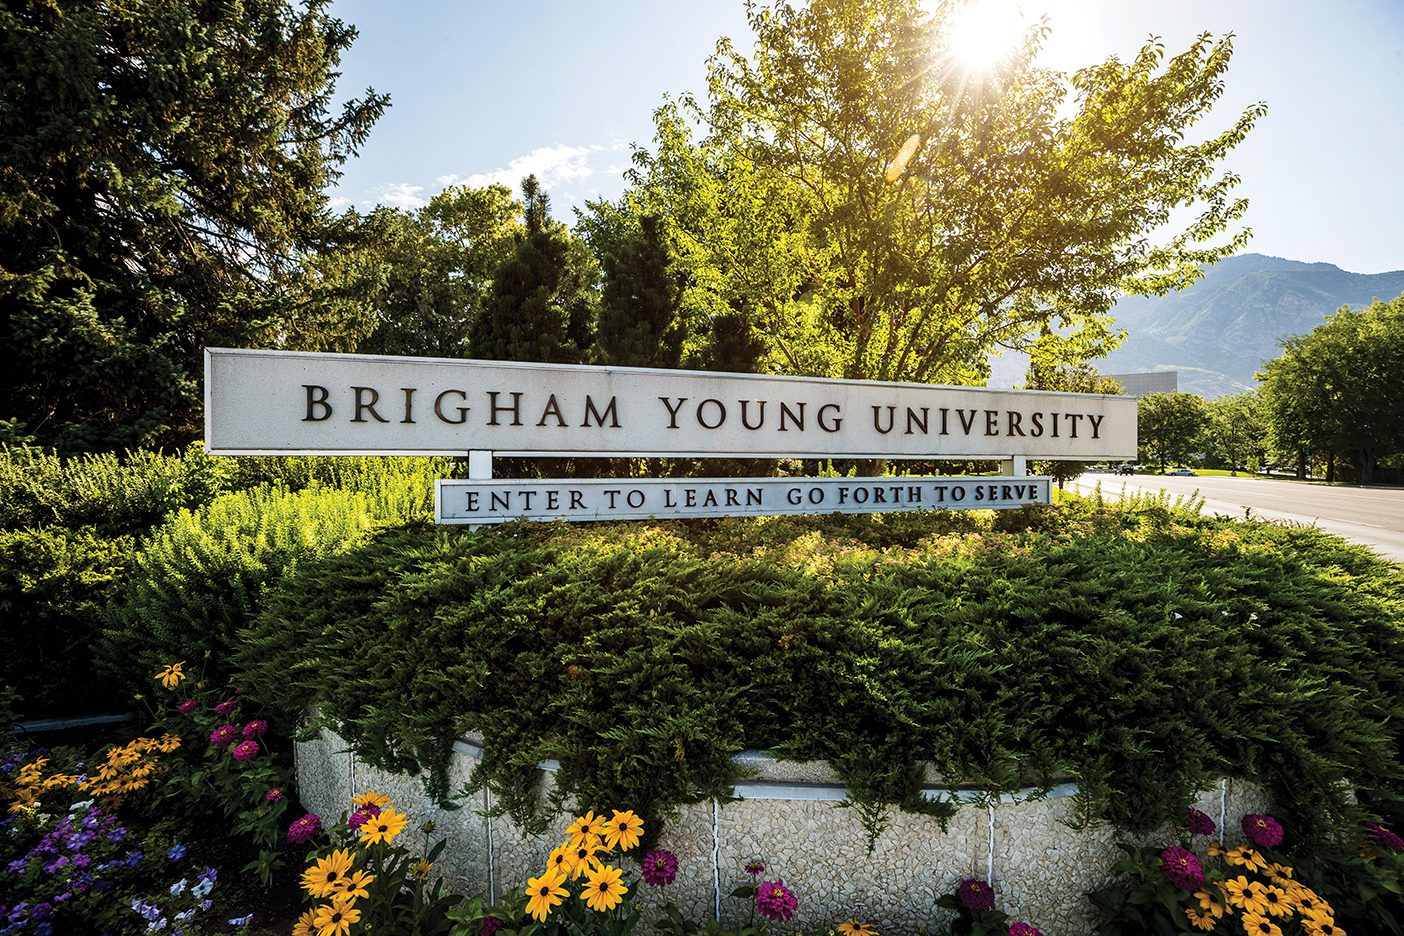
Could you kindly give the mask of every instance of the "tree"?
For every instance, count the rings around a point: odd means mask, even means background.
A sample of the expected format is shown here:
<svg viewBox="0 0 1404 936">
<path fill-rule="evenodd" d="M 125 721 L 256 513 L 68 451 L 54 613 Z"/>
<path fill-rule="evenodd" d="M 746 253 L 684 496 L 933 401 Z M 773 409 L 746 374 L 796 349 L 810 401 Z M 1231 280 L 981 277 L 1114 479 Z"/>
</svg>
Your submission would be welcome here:
<svg viewBox="0 0 1404 936">
<path fill-rule="evenodd" d="M 1202 35 L 1187 51 L 1164 62 L 1162 46 L 1152 41 L 1130 63 L 1111 59 L 1068 76 L 1033 65 L 1041 29 L 998 71 L 978 75 L 953 64 L 949 6 L 929 17 L 918 0 L 816 0 L 804 6 L 752 7 L 749 18 L 757 38 L 749 59 L 724 39 L 711 61 L 707 106 L 684 96 L 656 113 L 655 151 L 637 153 L 629 198 L 672 221 L 674 254 L 692 282 L 684 303 L 705 318 L 744 304 L 771 347 L 767 368 L 794 373 L 892 380 L 980 383 L 988 374 L 987 355 L 993 348 L 1027 348 L 1051 322 L 1061 360 L 1083 361 L 1114 346 L 1109 309 L 1122 293 L 1161 294 L 1195 281 L 1201 268 L 1241 247 L 1248 232 L 1232 231 L 1247 203 L 1231 196 L 1238 177 L 1216 168 L 1264 112 L 1261 104 L 1248 108 L 1225 131 L 1196 142 L 1188 138 L 1221 92 L 1232 43 Z M 1171 210 L 1189 207 L 1198 211 L 1181 229 L 1171 225 Z"/>
<path fill-rule="evenodd" d="M 1202 450 L 1205 430 L 1209 421 L 1208 409 L 1203 398 L 1193 394 L 1179 392 L 1150 393 L 1138 401 L 1138 437 L 1143 461 L 1156 461 L 1163 473 L 1169 462 L 1184 463 Z"/>
<path fill-rule="evenodd" d="M 1259 462 L 1266 444 L 1266 429 L 1257 393 L 1250 391 L 1221 397 L 1207 402 L 1208 414 L 1207 440 L 1213 452 L 1224 460 L 1236 476 L 1238 467 L 1250 461 Z"/>
<path fill-rule="evenodd" d="M 512 252 L 496 271 L 487 305 L 469 333 L 472 356 L 486 359 L 540 361 L 558 363 L 585 363 L 589 358 L 594 337 L 598 298 L 594 288 L 598 275 L 597 266 L 586 245 L 549 217 L 549 201 L 533 174 L 522 181 L 525 229 L 514 235 Z"/>
<path fill-rule="evenodd" d="M 1362 311 L 1343 307 L 1310 333 L 1285 340 L 1283 355 L 1267 364 L 1259 375 L 1263 401 L 1274 440 L 1281 446 L 1303 452 L 1321 450 L 1349 457 L 1358 466 L 1360 483 L 1371 484 L 1379 458 L 1404 451 L 1404 403 L 1400 396 L 1400 375 L 1404 373 L 1404 294 L 1389 302 L 1376 301 Z"/>
<path fill-rule="evenodd" d="M 378 208 L 371 220 L 380 230 L 370 245 L 380 278 L 372 299 L 375 329 L 357 349 L 367 353 L 447 357 L 467 356 L 471 328 L 486 307 L 494 274 L 514 249 L 514 235 L 520 233 L 522 208 L 506 187 L 498 185 L 482 188 L 450 187 L 432 198 L 428 204 L 412 212 Z"/>
<path fill-rule="evenodd" d="M 8 364 L 0 377 L 1 423 L 62 449 L 108 449 L 190 437 L 196 433 L 203 346 L 280 340 L 280 320 L 306 254 L 335 246 L 356 230 L 331 218 L 324 189 L 362 142 L 389 99 L 370 91 L 332 113 L 337 63 L 356 31 L 326 13 L 326 1 L 248 3 L 62 0 L 54 3 L 14 3 L 0 10 L 0 303 L 0 353 Z"/>
<path fill-rule="evenodd" d="M 603 279 L 595 350 L 597 363 L 624 366 L 677 368 L 680 364 L 686 331 L 678 313 L 682 284 L 678 272 L 672 265 L 665 238 L 663 220 L 651 214 L 637 215 L 610 203 L 590 203 L 588 213 L 579 214 L 578 230 L 599 259 Z"/>
<path fill-rule="evenodd" d="M 1125 389 L 1117 380 L 1100 375 L 1091 365 L 1060 362 L 1052 334 L 1045 332 L 1043 342 L 1036 342 L 1032 350 L 1025 383 L 1025 389 L 1115 395 L 1122 395 Z M 1079 461 L 1058 460 L 1033 462 L 1030 468 L 1035 475 L 1046 475 L 1054 479 L 1060 489 L 1070 480 L 1082 474 L 1091 463 Z M 1046 347 L 1050 353 L 1043 353 Z"/>
</svg>

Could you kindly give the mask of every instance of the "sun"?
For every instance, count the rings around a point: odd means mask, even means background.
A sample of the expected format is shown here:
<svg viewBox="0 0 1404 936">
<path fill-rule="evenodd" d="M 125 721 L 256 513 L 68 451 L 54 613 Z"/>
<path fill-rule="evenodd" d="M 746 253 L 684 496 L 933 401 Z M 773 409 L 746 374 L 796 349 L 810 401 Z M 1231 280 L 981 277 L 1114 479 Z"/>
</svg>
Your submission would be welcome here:
<svg viewBox="0 0 1404 936">
<path fill-rule="evenodd" d="M 948 51 L 967 71 L 982 71 L 994 68 L 1013 53 L 1023 35 L 1024 17 L 1019 7 L 1010 0 L 972 0 L 955 11 L 946 30 L 945 44 Z"/>
</svg>

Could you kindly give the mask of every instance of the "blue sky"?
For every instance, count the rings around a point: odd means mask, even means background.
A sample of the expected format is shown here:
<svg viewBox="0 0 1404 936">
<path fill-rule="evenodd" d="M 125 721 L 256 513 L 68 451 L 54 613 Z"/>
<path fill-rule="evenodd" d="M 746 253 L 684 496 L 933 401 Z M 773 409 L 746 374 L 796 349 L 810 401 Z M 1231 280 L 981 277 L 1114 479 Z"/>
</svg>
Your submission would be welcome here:
<svg viewBox="0 0 1404 936">
<path fill-rule="evenodd" d="M 515 189 L 522 176 L 534 171 L 548 188 L 558 218 L 569 221 L 571 206 L 620 193 L 632 143 L 649 145 L 652 112 L 666 94 L 704 91 L 705 62 L 721 35 L 748 47 L 749 33 L 741 0 L 682 2 L 630 0 L 522 0 L 518 2 L 400 2 L 336 0 L 332 13 L 357 26 L 361 36 L 343 59 L 340 91 L 350 94 L 369 85 L 392 96 L 392 104 L 335 191 L 339 204 L 416 206 L 448 184 L 502 182 Z M 1068 69 L 1113 55 L 1128 57 L 1154 32 L 1173 55 L 1203 30 L 1237 36 L 1227 89 L 1208 127 L 1223 126 L 1247 104 L 1263 99 L 1271 109 L 1229 164 L 1244 177 L 1240 189 L 1252 202 L 1247 222 L 1255 232 L 1248 250 L 1301 260 L 1331 262 L 1355 273 L 1404 268 L 1404 1 L 1372 0 L 1270 2 L 1266 0 L 1007 0 L 1049 18 L 1052 32 L 1044 61 Z"/>
</svg>

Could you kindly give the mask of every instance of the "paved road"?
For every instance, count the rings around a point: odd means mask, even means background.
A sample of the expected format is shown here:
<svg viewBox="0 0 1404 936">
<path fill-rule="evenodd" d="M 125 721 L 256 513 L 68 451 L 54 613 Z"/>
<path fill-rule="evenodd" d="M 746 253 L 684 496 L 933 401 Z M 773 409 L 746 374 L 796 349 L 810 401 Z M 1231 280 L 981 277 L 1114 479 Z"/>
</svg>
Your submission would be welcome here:
<svg viewBox="0 0 1404 936">
<path fill-rule="evenodd" d="M 1404 563 L 1404 489 L 1342 487 L 1249 477 L 1120 476 L 1091 472 L 1068 484 L 1079 493 L 1089 493 L 1100 483 L 1104 497 L 1118 498 L 1124 490 L 1128 493 L 1164 491 L 1173 497 L 1197 493 L 1205 499 L 1204 512 L 1242 516 L 1250 507 L 1254 517 L 1311 524 L 1355 542 L 1373 547 L 1379 554 Z"/>
</svg>

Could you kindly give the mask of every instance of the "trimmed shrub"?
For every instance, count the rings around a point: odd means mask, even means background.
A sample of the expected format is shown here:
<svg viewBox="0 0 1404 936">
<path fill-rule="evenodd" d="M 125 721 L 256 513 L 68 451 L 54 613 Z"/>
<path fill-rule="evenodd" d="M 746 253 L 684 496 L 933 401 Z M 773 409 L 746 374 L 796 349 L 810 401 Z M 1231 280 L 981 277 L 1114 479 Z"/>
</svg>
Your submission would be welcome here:
<svg viewBox="0 0 1404 936">
<path fill-rule="evenodd" d="M 488 751 L 481 774 L 520 820 L 536 809 L 537 761 L 558 757 L 557 791 L 590 808 L 625 802 L 656 818 L 680 802 L 721 792 L 735 779 L 730 757 L 748 747 L 834 763 L 874 831 L 889 804 L 945 813 L 919 798 L 920 767 L 931 762 L 947 778 L 998 793 L 1076 780 L 1086 818 L 1144 833 L 1180 816 L 1195 792 L 1227 774 L 1270 787 L 1299 841 L 1325 835 L 1332 822 L 1399 809 L 1404 710 L 1404 576 L 1399 567 L 1317 531 L 1207 518 L 1150 504 L 1125 510 L 1073 505 L 993 519 L 939 515 L 575 527 L 518 525 L 478 531 L 438 530 L 420 525 L 387 532 L 327 560 L 301 565 L 243 634 L 236 653 L 241 679 L 257 697 L 293 716 L 310 702 L 369 760 L 391 769 L 441 768 L 456 733 L 482 733 Z M 951 524 L 984 528 L 950 536 Z"/>
<path fill-rule="evenodd" d="M 100 626 L 98 608 L 113 592 L 130 557 L 131 538 L 104 539 L 91 530 L 0 530 L 0 615 L 10 636 L 5 653 L 0 654 L 0 681 L 18 690 L 17 713 L 23 717 L 68 715 L 121 709 L 121 697 L 113 681 L 100 676 L 94 652 Z"/>
<path fill-rule="evenodd" d="M 200 509 L 180 511 L 151 533 L 133 559 L 127 580 L 116 602 L 105 611 L 104 659 L 113 676 L 133 683 L 168 662 L 193 659 L 211 650 L 217 668 L 213 675 L 223 676 L 236 631 L 259 606 L 269 588 L 306 561 L 332 555 L 356 546 L 380 525 L 430 517 L 433 487 L 411 472 L 370 493 L 313 487 L 294 492 L 280 487 L 260 487 L 221 496 Z"/>
</svg>

